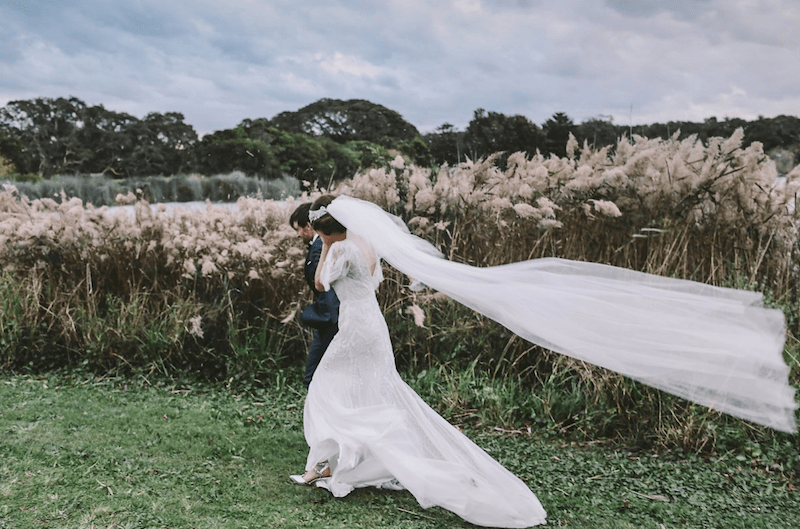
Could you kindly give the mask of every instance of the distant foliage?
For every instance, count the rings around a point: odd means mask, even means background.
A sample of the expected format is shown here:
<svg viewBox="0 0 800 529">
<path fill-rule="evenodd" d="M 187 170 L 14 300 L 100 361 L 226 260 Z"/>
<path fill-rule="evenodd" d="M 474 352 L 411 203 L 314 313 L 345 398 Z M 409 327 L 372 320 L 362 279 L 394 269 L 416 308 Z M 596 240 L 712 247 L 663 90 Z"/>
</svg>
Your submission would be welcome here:
<svg viewBox="0 0 800 529">
<path fill-rule="evenodd" d="M 497 112 L 487 112 L 483 109 L 479 109 L 474 112 L 473 118 L 466 129 L 466 143 L 469 149 L 469 158 L 475 160 L 489 156 L 496 153 L 502 153 L 498 159 L 500 166 L 504 168 L 508 155 L 515 152 L 527 152 L 532 154 L 540 150 L 544 150 L 545 142 L 549 138 L 543 130 L 523 116 L 517 115 L 509 117 Z M 567 140 L 567 134 L 559 146 L 563 147 Z"/>
<path fill-rule="evenodd" d="M 139 198 L 152 203 L 169 202 L 195 202 L 199 201 L 224 202 L 234 202 L 243 197 L 253 197 L 279 200 L 300 194 L 300 181 L 287 176 L 281 178 L 266 180 L 246 176 L 243 172 L 235 171 L 227 174 L 219 174 L 207 177 L 195 174 L 169 177 L 155 176 L 113 180 L 97 175 L 56 176 L 49 179 L 33 179 L 33 181 L 12 181 L 19 193 L 30 199 L 59 199 L 63 196 L 69 199 L 78 198 L 86 205 L 97 207 L 115 205 L 117 195 L 131 193 Z"/>
<path fill-rule="evenodd" d="M 399 142 L 413 139 L 420 135 L 415 126 L 404 120 L 400 114 L 381 105 L 364 100 L 341 100 L 324 98 L 293 112 L 289 111 L 278 114 L 269 122 L 274 126 L 290 132 L 307 134 L 313 136 L 323 136 L 340 143 L 358 140 L 376 143 L 388 148 L 396 146 Z"/>
<path fill-rule="evenodd" d="M 0 110 L 0 153 L 10 157 L 20 174 L 34 173 L 46 178 L 55 174 L 100 173 L 118 176 L 128 176 L 146 174 L 177 174 L 190 169 L 192 152 L 197 135 L 191 126 L 183 122 L 184 116 L 179 113 L 150 113 L 143 119 L 105 109 L 102 105 L 90 106 L 76 97 L 11 101 Z"/>
<path fill-rule="evenodd" d="M 461 131 L 447 122 L 432 132 L 423 135 L 422 139 L 429 148 L 433 165 L 447 163 L 451 166 L 469 159 L 474 160 L 499 152 L 504 152 L 496 160 L 504 170 L 506 157 L 513 152 L 525 152 L 529 157 L 536 154 L 566 156 L 565 145 L 571 133 L 581 146 L 584 142 L 597 149 L 604 147 L 614 150 L 622 137 L 630 141 L 636 135 L 646 138 L 668 140 L 677 133 L 680 140 L 693 138 L 705 144 L 713 137 L 730 137 L 740 127 L 743 131 L 742 145 L 746 147 L 758 141 L 766 152 L 772 154 L 775 149 L 782 148 L 791 153 L 791 159 L 786 162 L 792 167 L 800 164 L 800 118 L 780 115 L 774 118 L 761 118 L 751 121 L 736 118 L 720 120 L 709 118 L 702 122 L 673 122 L 644 125 L 625 125 L 614 123 L 612 116 L 599 115 L 576 124 L 565 112 L 556 112 L 539 127 L 522 116 L 507 116 L 501 113 L 477 109 L 465 130 Z"/>
<path fill-rule="evenodd" d="M 238 128 L 217 131 L 203 137 L 196 147 L 196 165 L 199 171 L 204 174 L 213 174 L 240 171 L 248 175 L 264 178 L 270 178 L 280 175 L 280 167 L 274 151 L 270 144 L 263 141 L 250 138 L 244 129 Z"/>
<path fill-rule="evenodd" d="M 272 118 L 244 119 L 234 128 L 218 130 L 199 138 L 193 127 L 178 112 L 151 112 L 142 119 L 69 97 L 11 101 L 0 109 L 0 155 L 10 162 L 11 171 L 4 176 L 22 182 L 64 175 L 96 174 L 115 179 L 186 174 L 215 175 L 239 171 L 251 177 L 270 180 L 287 176 L 297 179 L 307 191 L 350 178 L 362 169 L 383 167 L 399 153 L 409 163 L 422 167 L 452 166 L 494 155 L 494 163 L 505 172 L 507 159 L 512 153 L 565 157 L 569 134 L 595 148 L 615 148 L 622 137 L 632 141 L 633 135 L 666 140 L 679 133 L 678 139 L 695 138 L 705 144 L 713 137 L 730 137 L 738 127 L 744 130 L 743 147 L 758 141 L 769 155 L 780 158 L 782 171 L 787 173 L 800 162 L 800 118 L 785 116 L 753 120 L 708 118 L 703 123 L 683 122 L 643 125 L 614 124 L 612 117 L 600 115 L 577 124 L 564 112 L 557 112 L 540 126 L 526 118 L 478 108 L 464 131 L 447 122 L 424 136 L 397 112 L 365 100 L 322 99 L 295 111 L 282 112 Z"/>
</svg>

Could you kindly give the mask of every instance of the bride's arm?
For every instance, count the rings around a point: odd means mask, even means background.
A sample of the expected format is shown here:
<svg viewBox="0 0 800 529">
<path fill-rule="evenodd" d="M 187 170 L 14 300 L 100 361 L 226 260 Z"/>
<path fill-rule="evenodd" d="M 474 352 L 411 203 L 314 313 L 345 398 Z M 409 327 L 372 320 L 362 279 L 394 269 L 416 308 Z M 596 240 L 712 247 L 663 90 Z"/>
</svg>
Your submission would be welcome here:
<svg viewBox="0 0 800 529">
<path fill-rule="evenodd" d="M 321 273 L 325 263 L 329 248 L 328 244 L 323 242 L 323 245 L 318 265 L 315 272 L 315 287 L 318 292 L 322 292 L 326 290 L 321 282 Z"/>
</svg>

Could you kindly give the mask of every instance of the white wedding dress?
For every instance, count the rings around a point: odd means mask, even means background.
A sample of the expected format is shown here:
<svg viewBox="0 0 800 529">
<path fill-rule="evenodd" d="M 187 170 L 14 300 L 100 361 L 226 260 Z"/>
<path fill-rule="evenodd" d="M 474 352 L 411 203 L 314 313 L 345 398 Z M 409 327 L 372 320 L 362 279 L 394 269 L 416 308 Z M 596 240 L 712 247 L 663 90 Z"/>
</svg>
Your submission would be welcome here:
<svg viewBox="0 0 800 529">
<path fill-rule="evenodd" d="M 321 283 L 334 289 L 340 301 L 339 330 L 316 370 L 305 401 L 304 418 L 305 436 L 310 448 L 306 469 L 328 460 L 332 477 L 316 482 L 338 497 L 345 496 L 355 488 L 369 486 L 409 490 L 423 508 L 439 506 L 451 511 L 473 524 L 490 527 L 528 527 L 545 523 L 546 514 L 541 504 L 525 483 L 506 469 L 435 412 L 401 379 L 396 369 L 388 330 L 374 292 L 382 277 L 379 261 L 373 249 L 361 239 L 348 233 L 347 239 L 332 244 L 321 272 Z"/>
</svg>

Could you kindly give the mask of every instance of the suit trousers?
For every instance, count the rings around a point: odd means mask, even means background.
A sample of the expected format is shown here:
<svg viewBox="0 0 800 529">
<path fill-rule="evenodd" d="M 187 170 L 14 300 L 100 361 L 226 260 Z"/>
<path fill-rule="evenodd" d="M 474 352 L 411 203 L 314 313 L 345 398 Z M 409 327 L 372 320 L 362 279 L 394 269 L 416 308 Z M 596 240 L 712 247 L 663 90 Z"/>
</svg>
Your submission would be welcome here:
<svg viewBox="0 0 800 529">
<path fill-rule="evenodd" d="M 308 389 L 316 369 L 321 360 L 324 353 L 338 330 L 338 326 L 334 324 L 320 329 L 314 329 L 312 341 L 310 345 L 303 382 L 304 386 Z"/>
</svg>

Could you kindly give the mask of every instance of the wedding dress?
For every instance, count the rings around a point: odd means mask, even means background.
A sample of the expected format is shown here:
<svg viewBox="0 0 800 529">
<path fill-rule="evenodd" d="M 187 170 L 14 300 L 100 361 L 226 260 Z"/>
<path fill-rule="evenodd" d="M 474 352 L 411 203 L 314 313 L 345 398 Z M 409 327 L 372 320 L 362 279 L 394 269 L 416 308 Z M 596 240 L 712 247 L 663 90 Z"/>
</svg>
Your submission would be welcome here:
<svg viewBox="0 0 800 529">
<path fill-rule="evenodd" d="M 490 527 L 528 527 L 545 523 L 546 514 L 540 502 L 523 481 L 511 473 L 430 408 L 400 377 L 396 369 L 389 333 L 374 292 L 382 277 L 377 254 L 361 239 L 349 233 L 347 239 L 331 244 L 321 272 L 321 281 L 326 289 L 333 287 L 340 301 L 339 329 L 316 370 L 305 401 L 304 430 L 310 448 L 306 468 L 313 468 L 318 462 L 329 461 L 331 477 L 316 482 L 338 497 L 345 496 L 355 488 L 372 486 L 410 491 L 422 507 L 440 506 L 475 524 Z"/>
</svg>

